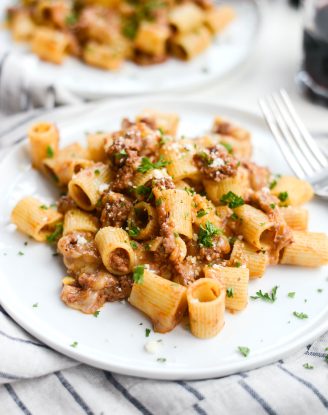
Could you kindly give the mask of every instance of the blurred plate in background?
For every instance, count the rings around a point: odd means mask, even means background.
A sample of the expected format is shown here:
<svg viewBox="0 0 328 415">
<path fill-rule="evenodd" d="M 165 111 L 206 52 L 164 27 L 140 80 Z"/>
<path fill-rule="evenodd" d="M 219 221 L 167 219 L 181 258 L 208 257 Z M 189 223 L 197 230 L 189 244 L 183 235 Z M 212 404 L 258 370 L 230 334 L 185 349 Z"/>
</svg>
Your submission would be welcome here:
<svg viewBox="0 0 328 415">
<path fill-rule="evenodd" d="M 212 45 L 198 57 L 189 62 L 183 62 L 172 58 L 162 64 L 144 67 L 138 66 L 130 62 L 126 62 L 121 70 L 114 72 L 110 72 L 94 68 L 86 65 L 82 62 L 73 58 L 68 58 L 63 65 L 59 66 L 50 63 L 37 61 L 35 76 L 47 84 L 54 82 L 81 97 L 88 99 L 98 99 L 110 96 L 123 96 L 140 94 L 159 93 L 199 88 L 213 81 L 221 82 L 224 77 L 243 63 L 254 47 L 260 24 L 260 13 L 258 3 L 254 0 L 231 0 L 226 2 L 232 5 L 236 9 L 237 17 L 227 29 L 215 39 Z M 29 46 L 15 43 L 12 39 L 10 33 L 4 30 L 0 30 L 0 45 L 19 52 L 29 53 Z M 15 4 L 15 0 L 2 0 L 0 6 L 0 20 L 4 21 L 6 8 Z"/>
</svg>

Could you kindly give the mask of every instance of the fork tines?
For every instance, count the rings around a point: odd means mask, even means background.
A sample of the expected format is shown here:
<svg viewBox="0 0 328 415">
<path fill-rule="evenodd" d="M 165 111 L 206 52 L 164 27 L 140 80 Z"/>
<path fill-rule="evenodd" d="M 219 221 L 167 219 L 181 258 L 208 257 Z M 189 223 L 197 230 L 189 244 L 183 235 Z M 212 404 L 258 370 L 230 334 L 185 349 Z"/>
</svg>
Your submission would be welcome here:
<svg viewBox="0 0 328 415">
<path fill-rule="evenodd" d="M 284 156 L 287 162 L 298 177 L 303 178 L 312 176 L 319 172 L 324 168 L 328 166 L 328 161 L 306 128 L 296 111 L 286 91 L 282 89 L 277 93 L 273 94 L 264 99 L 260 99 L 259 103 L 264 116 Z"/>
</svg>

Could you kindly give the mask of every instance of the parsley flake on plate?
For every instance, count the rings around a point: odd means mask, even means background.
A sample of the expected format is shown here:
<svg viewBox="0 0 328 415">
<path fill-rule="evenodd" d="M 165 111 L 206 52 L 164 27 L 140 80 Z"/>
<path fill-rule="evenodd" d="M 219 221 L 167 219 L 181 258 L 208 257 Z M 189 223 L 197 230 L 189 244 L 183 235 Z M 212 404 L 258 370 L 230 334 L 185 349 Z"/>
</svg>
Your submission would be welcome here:
<svg viewBox="0 0 328 415">
<path fill-rule="evenodd" d="M 32 306 L 33 308 L 37 308 L 38 307 L 38 303 L 34 303 Z"/>
<path fill-rule="evenodd" d="M 129 236 L 133 237 L 138 236 L 140 232 L 140 228 L 133 223 L 130 223 L 128 230 L 128 232 Z"/>
<path fill-rule="evenodd" d="M 100 312 L 101 311 L 95 311 L 93 314 L 93 316 L 97 318 L 99 316 Z"/>
<path fill-rule="evenodd" d="M 145 269 L 144 265 L 139 265 L 134 268 L 133 277 L 133 279 L 136 284 L 139 284 L 143 283 L 144 275 L 144 269 Z"/>
<path fill-rule="evenodd" d="M 298 312 L 294 311 L 293 314 L 296 317 L 300 319 L 307 319 L 308 317 L 308 315 L 302 312 Z"/>
<path fill-rule="evenodd" d="M 148 337 L 149 337 L 150 333 L 151 333 L 151 329 L 147 328 L 145 330 L 145 336 Z"/>
<path fill-rule="evenodd" d="M 260 299 L 264 301 L 272 303 L 276 301 L 277 295 L 276 297 L 278 286 L 276 286 L 272 288 L 271 293 L 263 293 L 262 290 L 257 291 L 255 296 L 251 296 L 250 298 L 254 300 Z"/>
<path fill-rule="evenodd" d="M 168 360 L 167 359 L 162 357 L 158 358 L 157 357 L 157 362 L 164 363 Z"/>
<path fill-rule="evenodd" d="M 250 351 L 251 350 L 247 347 L 243 346 L 238 346 L 238 351 L 245 357 L 247 357 L 249 355 Z"/>
<path fill-rule="evenodd" d="M 76 348 L 78 344 L 78 343 L 79 342 L 75 341 L 69 346 L 75 348 Z"/>
<path fill-rule="evenodd" d="M 308 364 L 310 363 L 306 363 L 302 365 L 304 366 L 303 367 L 306 369 L 313 369 L 314 367 L 315 366 Z"/>
<path fill-rule="evenodd" d="M 289 292 L 288 295 L 289 298 L 294 298 L 296 293 L 297 292 Z"/>
</svg>

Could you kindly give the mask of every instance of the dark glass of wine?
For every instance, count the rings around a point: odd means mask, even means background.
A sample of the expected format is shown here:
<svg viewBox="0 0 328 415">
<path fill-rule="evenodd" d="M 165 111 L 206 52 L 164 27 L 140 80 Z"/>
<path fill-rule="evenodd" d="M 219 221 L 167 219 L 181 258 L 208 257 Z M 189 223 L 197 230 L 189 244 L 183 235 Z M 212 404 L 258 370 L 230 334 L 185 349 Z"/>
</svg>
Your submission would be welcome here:
<svg viewBox="0 0 328 415">
<path fill-rule="evenodd" d="M 328 0 L 313 1 L 307 0 L 305 3 L 305 25 L 303 39 L 303 60 L 302 69 L 298 75 L 298 79 L 305 91 L 309 93 L 311 97 L 316 97 L 328 104 Z"/>
</svg>

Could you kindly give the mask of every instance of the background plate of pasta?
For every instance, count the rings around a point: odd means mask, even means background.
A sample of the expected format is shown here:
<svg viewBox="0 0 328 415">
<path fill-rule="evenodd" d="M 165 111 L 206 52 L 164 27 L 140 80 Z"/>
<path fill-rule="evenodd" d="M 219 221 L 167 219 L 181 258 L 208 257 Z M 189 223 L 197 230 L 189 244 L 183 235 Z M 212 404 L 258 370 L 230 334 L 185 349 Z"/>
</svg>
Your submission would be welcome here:
<svg viewBox="0 0 328 415">
<path fill-rule="evenodd" d="M 62 353 L 95 366 L 125 374 L 165 379 L 214 377 L 246 370 L 282 358 L 328 329 L 328 240 L 327 205 L 314 197 L 311 185 L 291 175 L 262 120 L 255 114 L 207 102 L 150 98 L 103 104 L 93 104 L 74 113 L 66 109 L 26 126 L 26 140 L 15 148 L 1 164 L 1 190 L 0 301 L 9 314 L 30 333 Z"/>
<path fill-rule="evenodd" d="M 156 92 L 156 93 L 201 86 L 208 82 L 222 78 L 243 62 L 249 54 L 254 46 L 260 18 L 256 0 L 236 0 L 217 3 L 213 0 L 192 0 L 184 2 L 169 0 L 120 1 L 116 0 L 58 0 L 54 1 L 42 0 L 34 0 L 15 2 L 11 0 L 3 0 L 0 6 L 0 18 L 2 22 L 6 21 L 0 33 L 0 43 L 12 49 L 35 55 L 34 76 L 40 82 L 53 82 L 76 94 L 85 98 L 99 98 L 111 95 L 127 95 Z"/>
</svg>

